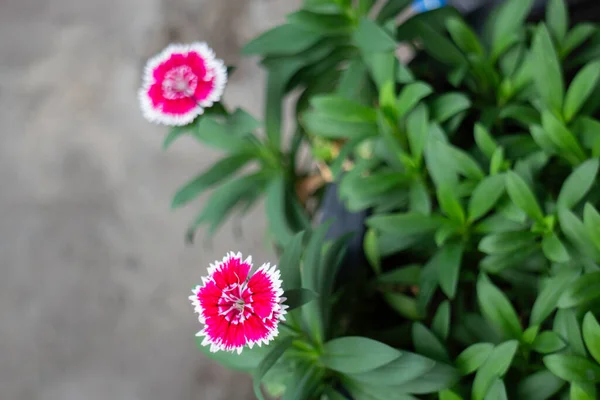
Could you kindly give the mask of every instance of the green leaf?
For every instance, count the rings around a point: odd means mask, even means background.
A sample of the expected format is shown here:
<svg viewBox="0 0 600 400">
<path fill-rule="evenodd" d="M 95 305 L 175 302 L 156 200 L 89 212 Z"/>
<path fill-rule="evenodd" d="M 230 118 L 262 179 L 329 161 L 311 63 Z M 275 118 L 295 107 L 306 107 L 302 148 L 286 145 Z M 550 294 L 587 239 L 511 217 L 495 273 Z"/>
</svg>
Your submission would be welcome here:
<svg viewBox="0 0 600 400">
<path fill-rule="evenodd" d="M 422 394 L 435 393 L 445 389 L 452 388 L 460 378 L 455 368 L 442 363 L 437 363 L 432 369 L 425 374 L 411 381 L 395 387 L 400 393 Z"/>
<path fill-rule="evenodd" d="M 397 45 L 394 39 L 383 29 L 375 22 L 363 16 L 360 21 L 358 28 L 353 34 L 353 39 L 359 49 L 365 54 L 383 52 L 394 51 Z"/>
<path fill-rule="evenodd" d="M 365 256 L 374 270 L 377 276 L 381 274 L 381 267 L 379 249 L 376 232 L 372 229 L 369 229 L 366 233 L 363 242 L 363 247 Z"/>
<path fill-rule="evenodd" d="M 539 250 L 535 247 L 524 248 L 517 252 L 512 252 L 493 255 L 489 255 L 482 260 L 479 265 L 482 270 L 490 274 L 501 275 L 518 274 L 519 272 L 515 271 L 516 267 L 521 265 L 527 262 L 537 254 Z"/>
<path fill-rule="evenodd" d="M 399 118 L 403 117 L 407 113 L 413 109 L 422 99 L 434 92 L 431 86 L 425 83 L 419 81 L 407 85 L 403 88 L 399 95 L 396 105 L 397 114 Z M 425 110 L 425 116 L 426 114 L 426 108 Z"/>
<path fill-rule="evenodd" d="M 450 319 L 451 315 L 450 304 L 447 300 L 440 304 L 433 318 L 432 323 L 432 329 L 436 336 L 441 340 L 446 340 L 450 332 Z"/>
<path fill-rule="evenodd" d="M 572 129 L 575 134 L 581 138 L 581 142 L 585 148 L 591 148 L 593 152 L 596 149 L 599 142 L 598 137 L 598 133 L 600 130 L 600 121 L 590 117 L 586 116 L 580 116 L 572 123 Z M 593 155 L 593 157 L 597 157 L 597 155 Z"/>
<path fill-rule="evenodd" d="M 260 388 L 261 381 L 267 373 L 283 355 L 293 342 L 294 338 L 289 336 L 282 339 L 279 342 L 272 346 L 270 351 L 259 364 L 253 375 L 253 385 L 255 394 L 259 399 L 264 400 L 264 397 Z"/>
<path fill-rule="evenodd" d="M 345 138 L 350 139 L 362 139 L 376 135 L 378 131 L 377 124 L 373 122 L 360 122 L 340 120 L 322 113 L 313 111 L 306 111 L 302 117 L 302 122 L 307 132 L 324 138 L 337 139 Z"/>
<path fill-rule="evenodd" d="M 440 219 L 435 217 L 411 212 L 412 213 L 407 213 L 384 215 L 377 215 L 367 219 L 367 226 L 378 230 L 382 232 L 388 232 L 403 236 L 417 236 L 431 233 L 437 229 L 441 224 Z"/>
<path fill-rule="evenodd" d="M 477 294 L 478 300 L 483 316 L 507 338 L 520 338 L 522 334 L 522 328 L 517 313 L 504 293 L 493 284 L 485 274 L 481 274 L 477 283 Z"/>
<path fill-rule="evenodd" d="M 460 236 L 461 234 L 462 226 L 454 222 L 450 221 L 446 221 L 436 232 L 434 236 L 435 243 L 438 247 L 442 247 L 449 239 L 455 236 Z"/>
<path fill-rule="evenodd" d="M 530 106 L 524 106 L 516 104 L 510 104 L 502 109 L 499 115 L 503 119 L 512 119 L 519 123 L 525 127 L 528 127 L 533 124 L 540 124 L 540 119 L 539 112 Z"/>
<path fill-rule="evenodd" d="M 570 160 L 577 160 L 572 163 L 579 163 L 585 160 L 587 157 L 579 142 L 572 132 L 549 111 L 542 111 L 542 124 L 545 131 L 552 142 L 560 149 L 566 153 L 571 157 Z"/>
<path fill-rule="evenodd" d="M 309 48 L 318 42 L 322 37 L 322 35 L 306 29 L 301 26 L 292 24 L 284 24 L 267 31 L 245 45 L 241 50 L 243 55 L 292 55 L 303 51 Z"/>
<path fill-rule="evenodd" d="M 559 300 L 558 305 L 559 308 L 569 308 L 578 306 L 589 302 L 599 297 L 600 297 L 600 272 L 595 272 L 587 274 L 580 277 L 574 282 L 564 291 Z"/>
<path fill-rule="evenodd" d="M 558 43 L 562 43 L 566 35 L 569 24 L 567 7 L 564 0 L 550 0 L 546 8 L 546 22 L 551 33 Z"/>
<path fill-rule="evenodd" d="M 597 365 L 585 358 L 580 356 L 564 354 L 554 354 L 543 357 L 543 361 L 546 367 L 555 375 L 560 378 L 570 382 L 583 382 L 600 383 L 600 366 Z"/>
<path fill-rule="evenodd" d="M 394 128 L 387 117 L 384 114 L 384 112 L 381 108 L 378 112 L 378 125 L 380 134 L 382 138 L 381 144 L 385 145 L 386 147 L 384 151 L 388 154 L 390 154 L 390 164 L 399 169 L 403 169 L 404 166 L 402 162 L 404 156 L 405 156 L 403 147 Z"/>
<path fill-rule="evenodd" d="M 375 4 L 376 0 L 358 0 L 358 11 L 360 15 L 364 15 L 369 13 L 369 12 L 373 6 Z"/>
<path fill-rule="evenodd" d="M 588 232 L 587 232 L 583 222 L 574 214 L 570 210 L 563 208 L 559 208 L 559 213 L 558 211 L 560 226 L 561 230 L 570 241 L 574 245 L 584 254 L 596 258 L 598 257 L 598 252 L 590 238 Z"/>
<path fill-rule="evenodd" d="M 343 376 L 341 380 L 343 387 L 348 390 L 350 396 L 355 399 L 368 400 L 417 400 L 416 398 L 408 394 L 399 391 L 397 387 L 381 385 L 375 385 L 357 381 L 347 376 Z"/>
<path fill-rule="evenodd" d="M 319 13 L 328 14 L 337 14 L 342 12 L 346 9 L 351 7 L 351 0 L 304 0 L 303 5 L 303 9 L 305 9 Z"/>
<path fill-rule="evenodd" d="M 490 160 L 490 175 L 496 175 L 503 171 L 503 170 L 507 169 L 505 159 L 504 150 L 502 147 L 498 147 L 494 152 Z"/>
<path fill-rule="evenodd" d="M 211 117 L 205 116 L 200 121 L 196 130 L 191 131 L 193 137 L 202 143 L 217 149 L 232 153 L 250 152 L 256 152 L 256 145 L 251 142 L 248 137 L 233 134 L 229 131 L 229 127 L 225 124 L 219 122 L 215 119 Z"/>
<path fill-rule="evenodd" d="M 302 283 L 302 287 L 319 293 L 324 278 L 321 275 L 323 268 L 322 250 L 326 235 L 329 229 L 330 222 L 328 221 L 321 224 L 311 235 L 307 245 L 301 271 Z M 321 344 L 325 333 L 323 310 L 320 304 L 313 302 L 302 308 L 303 320 L 313 340 Z"/>
<path fill-rule="evenodd" d="M 574 353 L 581 356 L 586 357 L 587 354 L 583 340 L 578 317 L 575 310 L 559 309 L 557 312 L 553 322 L 553 331 L 560 335 L 566 342 L 569 346 L 570 352 Z"/>
<path fill-rule="evenodd" d="M 457 367 L 462 375 L 468 375 L 478 370 L 488 358 L 494 349 L 494 345 L 490 343 L 476 343 L 466 349 L 457 357 L 456 362 Z"/>
<path fill-rule="evenodd" d="M 539 294 L 533 306 L 530 319 L 530 325 L 541 325 L 542 323 L 556 308 L 560 297 L 571 284 L 576 280 L 579 275 L 579 271 L 575 269 L 567 269 L 569 268 L 563 270 L 554 277 L 549 280 Z"/>
<path fill-rule="evenodd" d="M 564 182 L 558 197 L 557 203 L 559 207 L 565 207 L 569 209 L 573 208 L 576 204 L 584 198 L 591 188 L 595 181 L 599 166 L 599 162 L 598 159 L 589 159 L 574 170 Z"/>
<path fill-rule="evenodd" d="M 544 354 L 557 352 L 565 347 L 566 345 L 562 339 L 555 332 L 549 331 L 544 331 L 537 336 L 532 346 L 534 351 Z"/>
<path fill-rule="evenodd" d="M 538 92 L 545 103 L 556 113 L 560 113 L 562 109 L 564 90 L 564 82 L 561 68 L 552 40 L 548 31 L 544 25 L 540 25 L 535 34 L 532 45 L 532 55 L 533 67 L 536 72 L 533 76 Z"/>
<path fill-rule="evenodd" d="M 520 343 L 514 340 L 505 342 L 495 347 L 477 372 L 473 383 L 472 400 L 483 400 L 491 388 L 496 379 L 500 378 L 508 371 Z"/>
<path fill-rule="evenodd" d="M 468 208 L 469 221 L 472 222 L 482 217 L 493 208 L 504 193 L 505 190 L 504 175 L 494 175 L 487 177 L 480 182 L 472 193 L 469 203 Z"/>
<path fill-rule="evenodd" d="M 444 346 L 436 336 L 426 327 L 422 324 L 417 322 L 413 324 L 412 331 L 412 337 L 415 348 L 418 353 L 433 359 L 444 362 L 450 362 L 449 356 Z"/>
<path fill-rule="evenodd" d="M 355 101 L 352 101 L 340 96 L 327 94 L 329 95 L 320 95 L 314 96 L 310 99 L 310 103 L 316 111 L 335 120 L 353 122 L 376 122 L 377 118 L 377 113 L 373 108 L 365 106 Z"/>
<path fill-rule="evenodd" d="M 394 386 L 400 385 L 415 379 L 425 374 L 435 366 L 436 362 L 425 357 L 407 352 L 403 352 L 398 358 L 378 368 L 365 372 L 357 374 L 353 374 L 352 378 L 360 382 L 363 382 L 368 384 L 389 386 L 392 382 Z"/>
<path fill-rule="evenodd" d="M 552 232 L 544 237 L 542 241 L 542 249 L 544 254 L 548 260 L 559 263 L 563 263 L 570 260 L 570 256 L 566 248 L 562 242 L 555 233 Z"/>
<path fill-rule="evenodd" d="M 347 374 L 355 374 L 370 371 L 389 363 L 401 356 L 401 352 L 383 343 L 364 337 L 349 336 L 337 338 L 325 343 L 321 360 L 324 366 L 335 371 Z"/>
<path fill-rule="evenodd" d="M 515 33 L 521 31 L 526 18 L 533 3 L 533 0 L 509 0 L 504 2 L 498 9 L 493 20 L 492 33 L 492 54 L 499 55 L 508 48 L 507 43 L 511 43 L 512 38 Z"/>
<path fill-rule="evenodd" d="M 406 65 L 402 64 L 398 64 L 396 67 L 396 79 L 398 83 L 405 84 L 409 84 L 415 82 L 415 78 L 412 72 L 411 71 Z"/>
<path fill-rule="evenodd" d="M 587 312 L 583 320 L 582 331 L 585 344 L 587 348 L 590 353 L 599 364 L 600 362 L 600 325 L 595 317 L 591 312 Z"/>
<path fill-rule="evenodd" d="M 191 241 L 197 227 L 206 222 L 210 224 L 208 231 L 211 235 L 219 228 L 227 216 L 232 212 L 234 207 L 238 204 L 246 197 L 251 195 L 257 190 L 261 190 L 267 181 L 265 175 L 261 172 L 254 174 L 245 176 L 231 180 L 222 185 L 214 191 L 197 217 L 190 226 L 187 233 L 188 241 Z"/>
<path fill-rule="evenodd" d="M 254 157 L 250 154 L 245 153 L 243 154 L 234 154 L 228 157 L 223 158 L 206 171 L 187 183 L 181 188 L 177 192 L 174 197 L 171 206 L 173 209 L 181 207 L 185 205 L 194 199 L 207 189 L 216 184 L 228 178 L 241 168 Z"/>
<path fill-rule="evenodd" d="M 428 110 L 424 103 L 415 107 L 408 115 L 406 121 L 406 126 L 408 141 L 413 158 L 419 162 L 422 160 L 423 153 L 427 142 L 429 133 Z"/>
<path fill-rule="evenodd" d="M 314 391 L 321 382 L 323 373 L 316 365 L 303 367 L 304 371 L 300 368 L 287 379 L 285 383 L 286 387 L 281 400 L 302 400 L 313 397 L 315 395 Z"/>
<path fill-rule="evenodd" d="M 572 30 L 568 32 L 562 45 L 562 50 L 561 54 L 563 58 L 567 57 L 570 53 L 591 37 L 597 30 L 596 25 L 589 23 L 580 23 L 575 26 Z"/>
<path fill-rule="evenodd" d="M 418 35 L 422 39 L 422 43 L 425 49 L 432 57 L 440 62 L 450 66 L 456 66 L 466 64 L 467 60 L 461 51 L 445 36 L 432 27 L 431 24 L 418 20 L 414 20 L 414 23 L 418 31 Z"/>
<path fill-rule="evenodd" d="M 362 58 L 366 65 L 367 64 L 370 74 L 378 89 L 381 90 L 384 85 L 395 80 L 395 67 L 397 63 L 395 52 L 386 52 L 382 53 L 375 53 L 363 54 Z"/>
<path fill-rule="evenodd" d="M 241 108 L 237 108 L 234 113 L 230 115 L 227 121 L 227 129 L 231 132 L 238 136 L 242 137 L 245 135 L 251 134 L 257 129 L 261 126 L 260 122 L 256 120 L 253 116 L 249 114 Z"/>
<path fill-rule="evenodd" d="M 466 152 L 456 147 L 447 144 L 439 143 L 438 146 L 443 149 L 444 161 L 455 170 L 470 179 L 477 182 L 484 178 L 485 174 L 477 162 Z"/>
<path fill-rule="evenodd" d="M 324 400 L 347 400 L 346 396 L 343 395 L 339 392 L 335 390 L 330 386 L 329 386 L 327 387 L 326 387 L 324 392 L 325 396 Z"/>
<path fill-rule="evenodd" d="M 428 305 L 439 285 L 438 274 L 439 251 L 423 266 L 419 281 L 418 305 L 420 311 L 424 314 Z"/>
<path fill-rule="evenodd" d="M 549 134 L 539 125 L 530 125 L 530 131 L 531 135 L 537 145 L 547 154 L 552 155 L 556 154 L 560 152 L 558 148 L 551 139 Z M 572 156 L 569 154 L 569 160 L 572 160 Z"/>
<path fill-rule="evenodd" d="M 564 386 L 565 382 L 561 379 L 556 377 L 549 370 L 542 370 L 531 375 L 519 382 L 518 387 L 518 394 L 517 398 L 521 399 L 536 400 L 547 400 L 551 398 Z"/>
<path fill-rule="evenodd" d="M 424 154 L 428 172 L 436 186 L 449 185 L 454 187 L 458 185 L 458 178 L 456 169 L 456 165 L 451 165 L 451 159 L 447 153 L 448 146 L 443 142 L 447 140 L 439 125 L 433 124 L 430 127 L 428 141 Z"/>
<path fill-rule="evenodd" d="M 443 123 L 455 115 L 470 108 L 471 106 L 471 101 L 467 96 L 461 93 L 447 93 L 440 96 L 433 101 L 431 105 L 432 117 L 433 120 L 439 123 Z"/>
<path fill-rule="evenodd" d="M 287 19 L 291 24 L 296 25 L 313 32 L 324 35 L 332 35 L 347 34 L 351 33 L 353 29 L 353 25 L 352 21 L 348 16 L 340 14 L 323 14 L 312 12 L 305 10 L 301 10 L 288 15 Z"/>
<path fill-rule="evenodd" d="M 520 222 L 516 222 L 512 220 L 507 216 L 503 215 L 501 211 L 500 213 L 493 214 L 488 217 L 484 219 L 475 226 L 475 232 L 483 234 L 497 233 L 517 231 L 527 228 L 524 224 Z"/>
<path fill-rule="evenodd" d="M 410 320 L 421 320 L 425 317 L 419 308 L 417 301 L 414 298 L 401 294 L 390 292 L 384 292 L 383 296 L 386 301 L 390 306 L 392 308 L 402 316 Z"/>
<path fill-rule="evenodd" d="M 536 234 L 526 231 L 519 231 L 515 232 L 506 232 L 487 235 L 479 242 L 478 249 L 483 252 L 489 254 L 498 254 L 514 252 L 527 247 L 533 246 L 535 243 Z"/>
<path fill-rule="evenodd" d="M 421 265 L 409 265 L 400 267 L 384 273 L 376 277 L 377 282 L 382 283 L 412 285 L 418 285 L 421 269 Z"/>
<path fill-rule="evenodd" d="M 403 11 L 411 2 L 413 0 L 388 0 L 384 6 L 382 7 L 377 16 L 376 20 L 381 23 L 397 17 L 399 13 Z"/>
<path fill-rule="evenodd" d="M 584 207 L 584 225 L 591 240 L 595 244 L 598 249 L 600 249 L 600 215 L 598 212 L 590 203 L 586 203 Z"/>
<path fill-rule="evenodd" d="M 279 264 L 279 269 L 281 272 L 281 278 L 284 290 L 287 290 L 300 288 L 301 284 L 300 271 L 300 267 L 303 250 L 303 244 L 304 232 L 298 232 L 285 246 Z"/>
<path fill-rule="evenodd" d="M 341 266 L 347 251 L 348 243 L 356 234 L 353 232 L 348 232 L 329 242 L 322 263 L 320 274 L 320 281 L 319 288 L 321 295 L 321 299 L 324 309 L 328 309 L 324 307 L 330 303 L 330 296 L 332 295 L 334 287 L 334 283 L 340 267 Z"/>
<path fill-rule="evenodd" d="M 448 73 L 447 78 L 448 82 L 455 88 L 459 87 L 464 81 L 472 68 L 475 71 L 476 67 L 465 63 L 455 67 Z M 475 62 L 472 63 L 475 64 Z"/>
<path fill-rule="evenodd" d="M 439 400 L 464 400 L 462 397 L 450 390 L 444 390 L 440 392 L 439 393 Z"/>
<path fill-rule="evenodd" d="M 300 307 L 314 300 L 318 297 L 318 294 L 314 291 L 302 288 L 294 289 L 286 290 L 283 296 L 287 299 L 284 304 L 288 305 L 288 311 L 290 311 Z"/>
<path fill-rule="evenodd" d="M 524 331 L 522 336 L 521 339 L 521 343 L 527 345 L 532 345 L 535 340 L 536 339 L 539 332 L 539 326 L 530 326 Z"/>
<path fill-rule="evenodd" d="M 387 115 L 390 121 L 396 121 L 392 117 L 395 113 L 396 94 L 395 81 L 390 80 L 380 88 L 379 93 L 379 99 L 378 101 L 380 109 L 377 114 Z"/>
<path fill-rule="evenodd" d="M 465 222 L 466 218 L 464 210 L 452 188 L 447 185 L 443 185 L 439 187 L 437 194 L 440 206 L 445 215 L 455 222 L 462 225 Z"/>
<path fill-rule="evenodd" d="M 485 400 L 508 400 L 506 388 L 502 379 L 496 379 L 485 397 Z"/>
<path fill-rule="evenodd" d="M 361 97 L 360 93 L 368 77 L 368 72 L 367 67 L 360 58 L 355 58 L 349 62 L 348 66 L 344 70 L 341 75 L 337 87 L 336 94 L 341 96 L 350 100 L 357 99 Z"/>
<path fill-rule="evenodd" d="M 409 200 L 409 210 L 412 212 L 420 213 L 424 215 L 431 215 L 431 200 L 428 193 L 427 188 L 424 183 L 420 180 L 416 180 L 410 185 Z"/>
<path fill-rule="evenodd" d="M 532 219 L 543 224 L 544 219 L 544 215 L 533 193 L 522 178 L 514 172 L 508 171 L 506 174 L 506 188 L 509 195 L 514 204 L 527 214 Z"/>
<path fill-rule="evenodd" d="M 287 191 L 287 183 L 283 175 L 277 175 L 268 186 L 266 196 L 266 212 L 269 225 L 269 229 L 273 236 L 276 242 L 282 245 L 288 243 L 296 232 L 293 228 L 292 218 L 287 208 L 290 200 Z"/>
<path fill-rule="evenodd" d="M 477 36 L 473 30 L 459 18 L 454 17 L 448 19 L 446 22 L 446 27 L 452 38 L 459 48 L 464 52 L 468 54 L 470 53 L 483 56 L 485 55 L 483 48 Z"/>
<path fill-rule="evenodd" d="M 600 61 L 594 61 L 589 63 L 576 74 L 566 94 L 563 112 L 565 120 L 568 122 L 572 120 L 582 108 L 588 98 L 592 93 L 597 85 L 600 75 Z"/>
<path fill-rule="evenodd" d="M 497 144 L 489 132 L 482 124 L 476 123 L 474 129 L 474 135 L 475 141 L 480 150 L 489 158 L 491 159 L 498 146 Z"/>
<path fill-rule="evenodd" d="M 455 298 L 459 280 L 462 257 L 464 249 L 464 245 L 461 243 L 454 243 L 450 244 L 446 244 L 442 249 L 440 249 L 436 258 L 438 267 L 439 281 L 440 286 L 443 292 L 451 299 Z"/>
<path fill-rule="evenodd" d="M 597 398 L 596 388 L 593 384 L 580 382 L 572 382 L 570 386 L 570 390 L 569 397 L 570 400 L 596 400 Z"/>
<path fill-rule="evenodd" d="M 305 51 L 292 56 L 282 57 L 268 58 L 263 61 L 263 65 L 268 69 L 265 112 L 264 122 L 266 135 L 273 147 L 280 148 L 281 136 L 282 108 L 283 98 L 287 90 L 290 79 L 304 66 L 322 60 L 331 55 L 335 48 L 334 45 L 328 42 L 320 42 Z"/>
</svg>

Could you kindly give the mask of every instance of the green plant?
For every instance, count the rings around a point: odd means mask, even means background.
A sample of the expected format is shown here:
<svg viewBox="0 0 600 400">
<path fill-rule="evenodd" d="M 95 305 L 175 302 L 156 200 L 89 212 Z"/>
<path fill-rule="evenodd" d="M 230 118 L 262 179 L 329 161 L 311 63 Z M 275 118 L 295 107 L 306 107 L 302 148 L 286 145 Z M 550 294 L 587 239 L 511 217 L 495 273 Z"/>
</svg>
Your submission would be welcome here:
<svg viewBox="0 0 600 400">
<path fill-rule="evenodd" d="M 526 22 L 533 0 L 506 0 L 493 14 L 481 39 L 452 8 L 418 14 L 397 27 L 393 20 L 410 2 L 389 0 L 375 17 L 368 13 L 374 1 L 306 0 L 303 9 L 288 16 L 288 22 L 260 36 L 245 47 L 245 54 L 261 54 L 268 76 L 264 139 L 253 135 L 260 124 L 241 110 L 230 114 L 221 107 L 169 135 L 166 145 L 183 132 L 229 153 L 224 160 L 177 193 L 174 206 L 185 204 L 211 185 L 222 184 L 209 200 L 197 223 L 207 222 L 216 228 L 236 204 L 249 205 L 265 193 L 270 230 L 282 252 L 280 263 L 287 291 L 302 288 L 318 293 L 319 298 L 291 312 L 285 330 L 273 345 L 245 351 L 240 356 L 226 353 L 208 354 L 228 366 L 253 373 L 259 398 L 261 381 L 281 399 L 343 399 L 346 391 L 356 400 L 434 399 L 595 399 L 600 381 L 600 225 L 598 172 L 600 151 L 600 30 L 590 22 L 569 27 L 568 9 L 562 0 L 550 0 L 543 23 Z M 301 143 L 309 143 L 339 185 L 340 196 L 349 210 L 371 210 L 363 248 L 369 265 L 340 287 L 335 282 L 347 236 L 323 246 L 327 224 L 314 229 L 293 188 L 302 176 L 294 160 Z M 281 103 L 292 89 L 302 92 L 295 104 L 295 133 L 289 146 L 282 146 Z M 409 65 L 401 64 L 395 54 L 398 41 L 411 44 L 416 55 Z M 259 162 L 259 172 L 221 184 L 250 160 Z"/>
</svg>

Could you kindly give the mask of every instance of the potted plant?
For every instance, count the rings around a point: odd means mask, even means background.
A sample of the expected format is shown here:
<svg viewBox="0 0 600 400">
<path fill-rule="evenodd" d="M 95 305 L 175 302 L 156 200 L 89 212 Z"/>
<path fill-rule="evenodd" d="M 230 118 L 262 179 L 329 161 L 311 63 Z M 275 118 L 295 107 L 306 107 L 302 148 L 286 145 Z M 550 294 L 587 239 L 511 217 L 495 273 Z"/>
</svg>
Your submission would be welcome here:
<svg viewBox="0 0 600 400">
<path fill-rule="evenodd" d="M 410 2 L 390 0 L 372 12 L 373 1 L 307 0 L 302 10 L 289 15 L 286 23 L 262 35 L 244 47 L 245 54 L 260 54 L 268 73 L 266 113 L 262 125 L 242 110 L 230 111 L 218 103 L 226 70 L 207 47 L 176 48 L 151 63 L 141 97 L 151 118 L 180 124 L 166 137 L 166 146 L 181 134 L 190 134 L 203 143 L 226 151 L 226 157 L 176 193 L 173 206 L 185 205 L 208 187 L 218 186 L 189 232 L 206 223 L 214 231 L 235 207 L 245 210 L 265 195 L 270 233 L 279 255 L 278 268 L 266 264 L 252 273 L 250 261 L 235 253 L 214 264 L 190 297 L 203 325 L 199 340 L 200 350 L 227 366 L 254 374 L 256 397 L 263 398 L 262 386 L 281 399 L 377 400 L 416 399 L 595 399 L 600 381 L 600 226 L 598 173 L 600 150 L 600 59 L 600 34 L 595 23 L 569 25 L 568 8 L 562 0 L 550 0 L 542 22 L 526 22 L 533 0 L 506 0 L 494 11 L 481 39 L 454 8 L 446 8 L 415 15 L 398 25 L 395 20 Z M 331 219 L 314 221 L 324 182 L 336 182 L 334 194 L 351 211 L 367 219 L 365 236 L 348 234 L 327 240 Z M 293 138 L 288 143 L 282 135 L 282 99 L 296 92 Z M 341 281 L 338 274 L 351 239 L 362 241 L 366 261 L 355 255 L 356 265 Z M 297 151 L 306 144 L 311 148 L 318 168 L 303 171 L 298 168 Z M 410 45 L 416 56 L 405 66 L 396 55 L 399 42 Z M 241 177 L 235 173 L 252 161 L 258 168 Z M 181 111 L 186 116 L 175 120 L 172 114 Z M 262 126 L 264 136 L 254 134 Z"/>
</svg>

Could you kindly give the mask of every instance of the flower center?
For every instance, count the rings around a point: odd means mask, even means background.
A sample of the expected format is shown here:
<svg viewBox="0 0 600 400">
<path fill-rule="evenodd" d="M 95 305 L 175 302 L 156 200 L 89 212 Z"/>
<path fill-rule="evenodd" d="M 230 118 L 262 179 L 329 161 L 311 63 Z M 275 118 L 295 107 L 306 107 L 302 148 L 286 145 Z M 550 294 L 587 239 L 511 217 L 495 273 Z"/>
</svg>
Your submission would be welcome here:
<svg viewBox="0 0 600 400">
<path fill-rule="evenodd" d="M 219 315 L 224 316 L 227 321 L 236 324 L 242 322 L 250 315 L 252 298 L 249 289 L 243 284 L 233 284 L 223 290 L 221 297 L 218 301 Z"/>
<path fill-rule="evenodd" d="M 173 100 L 192 96 L 194 94 L 198 84 L 198 77 L 194 73 L 190 67 L 186 65 L 182 65 L 174 68 L 166 72 L 162 84 L 163 95 L 166 99 Z"/>
</svg>

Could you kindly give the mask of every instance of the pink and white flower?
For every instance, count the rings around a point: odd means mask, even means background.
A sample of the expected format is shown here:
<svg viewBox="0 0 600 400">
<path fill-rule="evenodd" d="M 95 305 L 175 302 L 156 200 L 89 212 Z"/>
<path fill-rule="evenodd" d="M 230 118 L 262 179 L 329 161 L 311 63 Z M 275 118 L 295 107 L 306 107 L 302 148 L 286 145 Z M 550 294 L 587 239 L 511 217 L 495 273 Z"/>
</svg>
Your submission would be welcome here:
<svg viewBox="0 0 600 400">
<path fill-rule="evenodd" d="M 205 346 L 210 345 L 210 352 L 216 352 L 220 350 L 242 352 L 243 347 L 266 344 L 277 336 L 279 320 L 284 322 L 287 306 L 282 304 L 285 300 L 281 286 L 280 271 L 269 263 L 264 264 L 251 274 L 252 264 L 251 256 L 243 261 L 241 253 L 230 252 L 221 262 L 216 261 L 208 270 L 208 277 L 202 277 L 202 284 L 195 287 L 192 291 L 193 295 L 189 297 L 195 310 L 199 315 L 199 320 L 205 327 L 195 335 L 204 338 L 201 344 Z"/>
<path fill-rule="evenodd" d="M 227 70 L 222 60 L 216 59 L 213 50 L 208 47 L 206 43 L 194 43 L 190 44 L 171 44 L 160 53 L 148 61 L 144 70 L 143 83 L 139 93 L 140 104 L 144 116 L 151 122 L 177 126 L 189 124 L 199 115 L 203 114 L 205 108 L 209 107 L 221 99 L 227 80 Z"/>
</svg>

